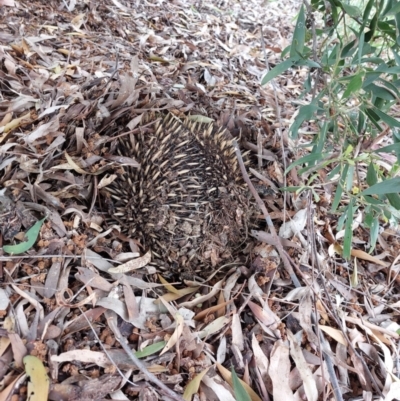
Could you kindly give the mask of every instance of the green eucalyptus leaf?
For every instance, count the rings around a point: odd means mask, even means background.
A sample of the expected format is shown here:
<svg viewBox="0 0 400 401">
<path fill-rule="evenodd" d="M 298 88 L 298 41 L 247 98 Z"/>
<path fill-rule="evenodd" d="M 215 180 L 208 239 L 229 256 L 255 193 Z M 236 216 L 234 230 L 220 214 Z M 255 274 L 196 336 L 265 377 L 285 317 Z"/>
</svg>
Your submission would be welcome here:
<svg viewBox="0 0 400 401">
<path fill-rule="evenodd" d="M 385 195 L 395 193 L 400 193 L 400 177 L 394 177 L 394 178 L 383 181 L 375 184 L 363 191 L 362 191 L 361 195 Z"/>
<path fill-rule="evenodd" d="M 354 211 L 353 204 L 354 200 L 351 200 L 349 205 L 348 206 L 347 211 L 347 215 L 345 227 L 345 231 L 343 243 L 343 255 L 342 253 L 343 258 L 347 260 L 350 258 L 352 246 L 352 235 L 353 237 L 352 229 L 352 225 L 354 218 Z"/>
<path fill-rule="evenodd" d="M 234 389 L 235 399 L 238 401 L 251 401 L 251 398 L 239 380 L 239 379 L 232 366 L 231 370 L 232 376 L 233 391 Z"/>
<path fill-rule="evenodd" d="M 350 16 L 354 18 L 360 18 L 362 14 L 360 9 L 358 7 L 349 5 L 343 2 L 342 1 L 342 6 L 346 13 Z"/>
<path fill-rule="evenodd" d="M 16 245 L 7 245 L 3 246 L 3 251 L 10 254 L 20 254 L 25 252 L 31 248 L 35 243 L 41 228 L 46 218 L 46 217 L 36 222 L 25 234 L 27 240 Z"/>
<path fill-rule="evenodd" d="M 396 28 L 396 39 L 397 45 L 400 45 L 400 12 L 399 12 L 395 14 L 394 17 Z"/>
<path fill-rule="evenodd" d="M 366 180 L 368 185 L 370 186 L 375 185 L 378 181 L 377 175 L 376 173 L 374 164 L 371 162 L 368 166 Z"/>
<path fill-rule="evenodd" d="M 396 210 L 400 210 L 400 197 L 398 193 L 387 193 L 386 196 L 391 206 L 393 206 Z"/>
<path fill-rule="evenodd" d="M 353 94 L 357 93 L 362 87 L 363 81 L 363 79 L 365 75 L 364 71 L 361 71 L 361 72 L 353 76 L 348 85 L 343 95 L 343 99 L 346 99 Z"/>
<path fill-rule="evenodd" d="M 262 86 L 266 84 L 270 81 L 276 77 L 280 75 L 289 69 L 294 65 L 294 61 L 292 59 L 288 59 L 284 61 L 277 65 L 269 71 L 268 72 L 263 78 L 261 82 Z"/>
<path fill-rule="evenodd" d="M 311 165 L 317 161 L 319 161 L 325 157 L 327 153 L 312 153 L 307 155 L 306 155 L 295 161 L 286 169 L 285 174 L 289 172 L 295 167 L 302 164 L 311 163 L 310 165 Z"/>
<path fill-rule="evenodd" d="M 397 156 L 398 154 L 400 157 L 400 143 L 395 143 L 390 145 L 374 150 L 373 149 L 373 153 L 388 153 L 395 152 Z"/>
<path fill-rule="evenodd" d="M 391 127 L 391 128 L 395 127 L 400 128 L 400 121 L 390 116 L 383 112 L 379 109 L 375 107 L 372 110 L 375 114 L 379 116 L 379 118 Z"/>
<path fill-rule="evenodd" d="M 156 353 L 164 348 L 166 344 L 166 341 L 161 341 L 147 346 L 140 351 L 136 351 L 134 355 L 138 358 L 143 358 Z"/>
<path fill-rule="evenodd" d="M 303 123 L 304 121 L 313 119 L 314 114 L 318 107 L 315 101 L 315 99 L 312 103 L 300 107 L 298 114 L 295 119 L 294 122 L 290 128 L 291 133 L 293 138 L 297 137 L 298 130 Z"/>
<path fill-rule="evenodd" d="M 385 88 L 374 84 L 371 84 L 366 87 L 363 89 L 367 92 L 371 92 L 373 96 L 382 99 L 389 101 L 395 100 L 397 96 L 394 96 L 392 92 Z"/>
<path fill-rule="evenodd" d="M 292 41 L 290 52 L 290 57 L 293 58 L 300 57 L 298 56 L 303 55 L 304 46 L 305 42 L 306 27 L 305 22 L 305 13 L 304 6 L 302 5 L 297 19 L 296 26 L 294 30 Z"/>
</svg>

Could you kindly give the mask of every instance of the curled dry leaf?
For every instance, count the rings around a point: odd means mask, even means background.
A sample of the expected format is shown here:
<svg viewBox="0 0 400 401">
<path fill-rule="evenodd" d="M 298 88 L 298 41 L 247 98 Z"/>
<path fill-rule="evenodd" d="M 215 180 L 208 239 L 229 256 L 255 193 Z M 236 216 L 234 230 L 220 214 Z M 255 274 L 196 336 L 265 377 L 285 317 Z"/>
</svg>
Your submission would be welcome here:
<svg viewBox="0 0 400 401">
<path fill-rule="evenodd" d="M 109 269 L 108 270 L 109 273 L 125 273 L 130 272 L 130 271 L 139 269 L 149 264 L 151 260 L 151 251 L 148 251 L 145 255 L 136 259 L 134 259 L 128 262 L 117 267 L 113 267 Z"/>
<path fill-rule="evenodd" d="M 206 295 L 198 297 L 191 301 L 185 302 L 179 305 L 182 307 L 189 308 L 189 309 L 194 307 L 210 299 L 216 295 L 217 295 L 220 290 L 221 290 L 223 282 L 223 280 L 221 280 L 213 286 L 212 290 Z"/>
<path fill-rule="evenodd" d="M 280 319 L 274 314 L 266 303 L 265 303 L 263 307 L 261 307 L 253 302 L 249 300 L 248 304 L 257 320 L 263 325 L 271 329 L 271 330 L 275 330 L 278 326 L 280 323 Z"/>
<path fill-rule="evenodd" d="M 175 315 L 175 317 L 176 327 L 174 332 L 168 341 L 166 345 L 159 355 L 161 355 L 165 353 L 171 349 L 178 341 L 182 333 L 184 326 L 184 319 L 179 313 Z"/>
</svg>

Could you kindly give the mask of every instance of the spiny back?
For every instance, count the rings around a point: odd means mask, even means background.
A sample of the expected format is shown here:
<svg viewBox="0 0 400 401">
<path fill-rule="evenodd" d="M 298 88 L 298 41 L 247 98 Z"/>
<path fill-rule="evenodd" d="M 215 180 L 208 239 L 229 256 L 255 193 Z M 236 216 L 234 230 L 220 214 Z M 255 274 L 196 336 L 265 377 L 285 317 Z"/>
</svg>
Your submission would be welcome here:
<svg viewBox="0 0 400 401">
<path fill-rule="evenodd" d="M 210 124 L 193 123 L 187 120 L 182 122 L 171 115 L 156 123 L 154 132 L 135 135 L 119 140 L 117 148 L 120 155 L 133 157 L 142 165 L 139 169 L 131 167 L 123 167 L 124 171 L 107 189 L 113 205 L 114 218 L 122 227 L 123 232 L 142 241 L 143 245 L 151 250 L 156 259 L 172 267 L 195 272 L 215 265 L 224 260 L 232 258 L 236 249 L 244 239 L 246 228 L 246 221 L 250 212 L 247 188 L 243 181 L 229 133 Z"/>
</svg>

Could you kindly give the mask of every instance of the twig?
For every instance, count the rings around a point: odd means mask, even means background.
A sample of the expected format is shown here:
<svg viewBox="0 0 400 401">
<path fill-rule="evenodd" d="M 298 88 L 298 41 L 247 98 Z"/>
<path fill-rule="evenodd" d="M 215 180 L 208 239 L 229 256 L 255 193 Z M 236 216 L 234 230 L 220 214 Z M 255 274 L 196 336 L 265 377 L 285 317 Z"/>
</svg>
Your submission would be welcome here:
<svg viewBox="0 0 400 401">
<path fill-rule="evenodd" d="M 329 305 L 325 305 L 325 308 L 336 323 L 342 333 L 344 337 L 347 342 L 350 349 L 363 366 L 365 374 L 368 378 L 380 397 L 383 397 L 382 392 L 377 382 L 372 374 L 368 368 L 364 360 L 354 347 L 347 334 L 333 304 L 330 298 L 327 298 Z M 299 272 L 305 282 L 312 290 L 315 294 L 315 289 L 312 287 L 303 273 L 296 265 L 294 265 Z M 323 291 L 328 294 L 324 278 L 321 281 Z M 324 305 L 324 303 L 320 298 L 320 300 Z M 316 264 L 319 264 L 318 259 Z M 321 271 L 320 265 L 319 270 Z"/>
<path fill-rule="evenodd" d="M 104 346 L 98 335 L 91 322 L 82 309 L 79 306 L 79 309 L 82 314 L 86 320 L 88 324 L 92 331 L 92 332 L 101 348 L 103 349 L 103 351 L 115 368 L 122 378 L 128 383 L 134 386 L 136 386 L 136 384 L 129 380 L 125 375 L 120 369 L 113 359 L 112 357 Z"/>
<path fill-rule="evenodd" d="M 285 268 L 291 279 L 295 287 L 301 287 L 301 285 L 291 266 L 287 256 L 284 251 L 283 247 L 279 239 L 269 214 L 266 208 L 264 203 L 258 194 L 247 173 L 238 144 L 236 140 L 234 140 L 233 143 L 241 171 L 244 179 L 255 199 L 258 205 L 263 213 L 268 227 L 272 235 L 276 245 L 275 245 L 282 260 Z"/>
<path fill-rule="evenodd" d="M 162 392 L 169 397 L 174 400 L 179 401 L 185 401 L 182 397 L 169 388 L 152 373 L 148 371 L 147 367 L 137 358 L 128 345 L 125 338 L 121 334 L 119 329 L 116 323 L 116 316 L 115 312 L 107 310 L 105 314 L 106 315 L 109 326 L 113 332 L 117 341 L 119 342 L 129 357 L 135 364 L 140 371 L 144 374 L 146 379 L 159 387 Z"/>
<path fill-rule="evenodd" d="M 324 360 L 328 371 L 329 377 L 330 378 L 333 390 L 335 399 L 337 401 L 343 401 L 343 397 L 340 388 L 339 382 L 338 382 L 333 363 L 327 351 L 328 351 L 330 347 L 324 336 L 323 336 L 321 330 L 319 338 L 322 344 L 322 352 L 324 356 Z"/>
</svg>

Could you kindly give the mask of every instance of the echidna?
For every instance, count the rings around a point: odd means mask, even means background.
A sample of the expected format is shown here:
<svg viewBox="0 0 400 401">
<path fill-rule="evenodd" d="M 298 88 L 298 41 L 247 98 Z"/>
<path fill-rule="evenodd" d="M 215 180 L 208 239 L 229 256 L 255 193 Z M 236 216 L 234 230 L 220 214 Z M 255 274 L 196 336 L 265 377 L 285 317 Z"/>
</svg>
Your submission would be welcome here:
<svg viewBox="0 0 400 401">
<path fill-rule="evenodd" d="M 154 258 L 176 269 L 194 273 L 230 260 L 246 238 L 248 218 L 251 210 L 248 191 L 241 174 L 230 135 L 227 131 L 210 124 L 195 123 L 188 120 L 182 122 L 172 114 L 156 123 L 154 131 L 150 133 L 131 134 L 118 142 L 117 151 L 122 156 L 134 157 L 140 164 L 141 168 L 123 167 L 124 171 L 107 189 L 109 201 L 112 205 L 113 219 L 121 225 L 123 232 L 139 239 L 144 247 L 151 250 Z"/>
</svg>

